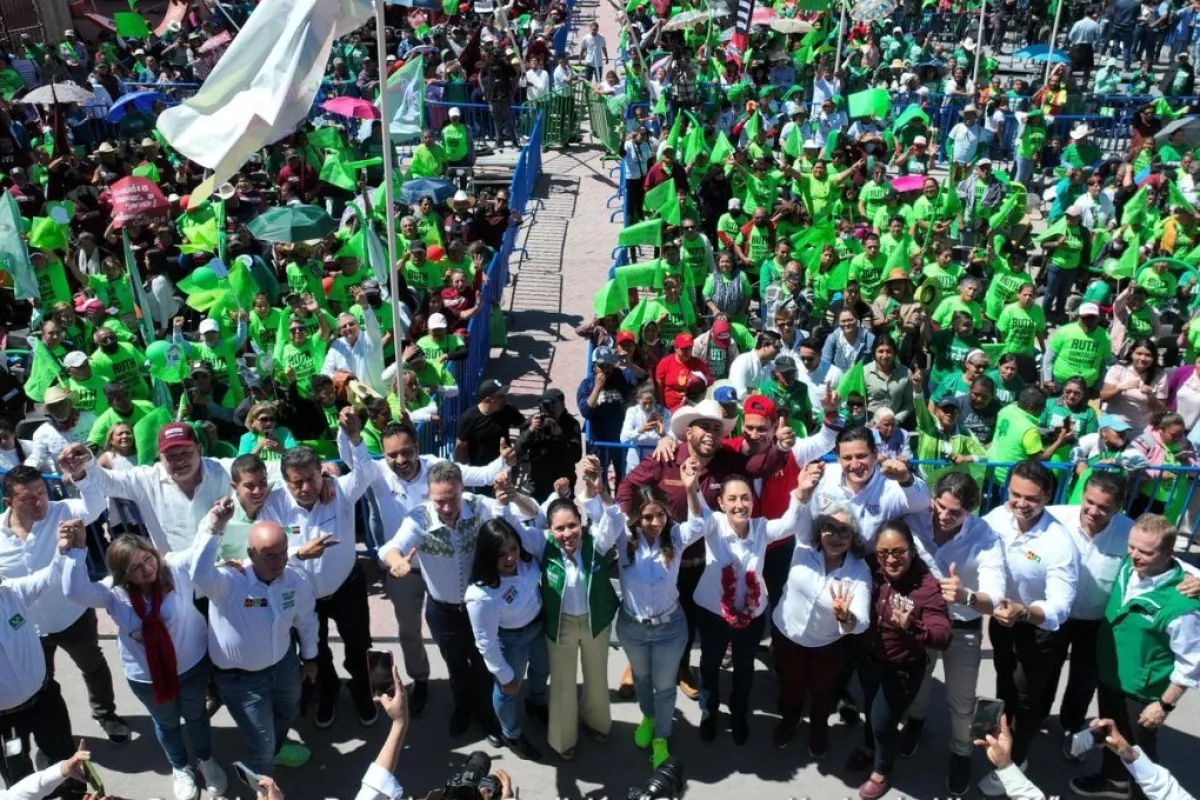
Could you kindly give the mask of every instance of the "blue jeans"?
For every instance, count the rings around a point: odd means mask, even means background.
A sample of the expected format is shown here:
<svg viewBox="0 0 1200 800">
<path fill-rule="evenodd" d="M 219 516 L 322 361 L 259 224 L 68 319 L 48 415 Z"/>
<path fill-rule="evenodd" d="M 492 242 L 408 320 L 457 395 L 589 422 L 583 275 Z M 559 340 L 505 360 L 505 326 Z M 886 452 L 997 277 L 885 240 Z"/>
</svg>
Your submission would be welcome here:
<svg viewBox="0 0 1200 800">
<path fill-rule="evenodd" d="M 617 620 L 617 635 L 630 664 L 638 704 L 643 717 L 654 719 L 654 738 L 668 738 L 671 734 L 676 700 L 679 666 L 687 641 L 687 623 L 682 609 L 677 607 L 669 621 L 660 625 L 644 625 L 637 621 L 622 607 Z"/>
<path fill-rule="evenodd" d="M 258 672 L 238 672 L 215 670 L 215 677 L 219 692 L 246 741 L 247 755 L 244 762 L 250 769 L 261 775 L 271 776 L 274 757 L 284 742 L 291 723 L 299 714 L 301 690 L 301 666 L 297 653 L 293 650 L 274 665 Z"/>
<path fill-rule="evenodd" d="M 1046 283 L 1046 289 L 1043 299 L 1043 311 L 1048 321 L 1051 317 L 1052 311 L 1065 314 L 1067 301 L 1077 276 L 1077 269 L 1064 270 L 1052 264 L 1048 268 Z"/>
<path fill-rule="evenodd" d="M 549 662 L 543 622 L 540 618 L 524 627 L 517 629 L 499 629 L 498 638 L 502 654 L 518 679 L 523 679 L 528 666 L 528 701 L 534 705 L 547 706 L 547 688 L 549 676 Z M 519 693 L 508 695 L 503 692 L 498 682 L 493 681 L 492 702 L 504 738 L 515 739 L 521 737 L 521 721 L 517 701 Z"/>
<path fill-rule="evenodd" d="M 864 747 L 874 751 L 874 770 L 885 776 L 891 773 L 895 763 L 899 741 L 899 725 L 920 688 L 925 676 L 926 660 L 905 664 L 884 663 L 867 656 L 860 660 L 858 674 L 864 693 L 864 705 L 869 723 L 864 728 Z"/>
<path fill-rule="evenodd" d="M 205 656 L 201 661 L 179 676 L 179 694 L 174 700 L 161 704 L 155 704 L 152 683 L 128 681 L 131 691 L 145 706 L 153 722 L 156 737 L 173 769 L 185 769 L 190 763 L 180 723 L 183 718 L 196 759 L 203 761 L 211 757 L 210 721 L 206 709 L 206 696 L 211 673 L 211 663 Z"/>
<path fill-rule="evenodd" d="M 1032 159 L 1025 158 L 1018 153 L 1015 157 L 1015 166 L 1013 180 L 1027 187 L 1030 179 L 1033 175 L 1035 163 Z"/>
</svg>

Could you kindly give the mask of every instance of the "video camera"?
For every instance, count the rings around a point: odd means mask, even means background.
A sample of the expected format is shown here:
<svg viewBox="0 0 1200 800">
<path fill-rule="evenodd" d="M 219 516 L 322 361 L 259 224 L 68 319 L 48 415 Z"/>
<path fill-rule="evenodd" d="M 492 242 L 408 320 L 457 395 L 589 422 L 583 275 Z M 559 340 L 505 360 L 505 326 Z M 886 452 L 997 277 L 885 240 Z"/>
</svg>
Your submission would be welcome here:
<svg viewBox="0 0 1200 800">
<path fill-rule="evenodd" d="M 631 788 L 627 796 L 628 800 L 674 800 L 682 796 L 686 783 L 682 764 L 678 762 L 673 758 L 668 758 L 655 771 L 643 786 Z"/>
<path fill-rule="evenodd" d="M 475 751 L 470 754 L 461 771 L 454 774 L 447 780 L 443 793 L 444 800 L 478 800 L 484 791 L 488 792 L 490 797 L 498 798 L 501 793 L 501 783 L 491 772 L 491 757 L 483 751 Z"/>
</svg>

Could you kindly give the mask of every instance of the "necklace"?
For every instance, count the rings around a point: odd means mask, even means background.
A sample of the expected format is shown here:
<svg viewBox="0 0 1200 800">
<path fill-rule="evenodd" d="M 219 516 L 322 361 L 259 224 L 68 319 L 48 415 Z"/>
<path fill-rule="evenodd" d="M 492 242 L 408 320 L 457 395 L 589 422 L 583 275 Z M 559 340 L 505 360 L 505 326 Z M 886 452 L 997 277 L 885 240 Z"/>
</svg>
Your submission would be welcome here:
<svg viewBox="0 0 1200 800">
<path fill-rule="evenodd" d="M 722 586 L 721 609 L 722 615 L 727 624 L 738 630 L 744 629 L 753 621 L 761 594 L 761 585 L 755 570 L 747 570 L 745 575 L 746 591 L 745 604 L 740 610 L 736 608 L 737 580 L 737 570 L 731 562 L 722 568 L 721 582 Z"/>
</svg>

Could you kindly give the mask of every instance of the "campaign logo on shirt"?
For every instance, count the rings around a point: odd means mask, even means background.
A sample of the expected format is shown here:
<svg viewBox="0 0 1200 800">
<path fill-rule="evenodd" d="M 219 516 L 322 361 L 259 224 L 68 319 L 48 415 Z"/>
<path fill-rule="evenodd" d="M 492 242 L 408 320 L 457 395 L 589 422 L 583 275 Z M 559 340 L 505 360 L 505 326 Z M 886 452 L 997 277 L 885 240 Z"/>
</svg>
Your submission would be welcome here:
<svg viewBox="0 0 1200 800">
<path fill-rule="evenodd" d="M 11 617 L 8 622 L 10 626 L 14 630 L 18 630 L 26 624 L 26 620 L 19 612 Z"/>
<path fill-rule="evenodd" d="M 510 605 L 515 602 L 519 594 L 518 588 L 514 585 L 509 587 L 503 596 L 503 599 L 506 604 Z"/>
<path fill-rule="evenodd" d="M 268 602 L 267 598 L 255 598 L 247 597 L 244 602 L 244 608 L 268 608 Z"/>
<path fill-rule="evenodd" d="M 295 593 L 293 589 L 282 593 L 282 608 L 285 610 L 293 608 L 295 605 Z"/>
<path fill-rule="evenodd" d="M 301 526 L 297 525 L 292 525 L 290 529 L 290 535 L 296 537 L 300 536 L 301 532 Z"/>
<path fill-rule="evenodd" d="M 1040 555 L 1031 550 L 1025 552 L 1025 557 L 1027 561 L 1031 561 L 1040 564 L 1042 563 L 1042 559 Z"/>
</svg>

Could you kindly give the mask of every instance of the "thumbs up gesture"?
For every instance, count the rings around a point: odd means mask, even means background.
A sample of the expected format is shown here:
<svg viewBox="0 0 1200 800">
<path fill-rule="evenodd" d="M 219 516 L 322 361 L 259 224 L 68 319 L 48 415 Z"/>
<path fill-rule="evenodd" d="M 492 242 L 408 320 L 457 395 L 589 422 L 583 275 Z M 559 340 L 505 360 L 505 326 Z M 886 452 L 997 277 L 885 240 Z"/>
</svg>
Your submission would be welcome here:
<svg viewBox="0 0 1200 800">
<path fill-rule="evenodd" d="M 940 581 L 940 587 L 944 600 L 949 604 L 961 604 L 965 602 L 966 598 L 966 590 L 962 587 L 960 579 L 956 573 L 956 564 L 951 563 L 947 576 Z"/>
<path fill-rule="evenodd" d="M 412 571 L 413 563 L 417 553 L 417 548 L 414 547 L 407 555 L 402 554 L 397 551 L 391 552 L 388 557 L 389 565 L 389 574 L 395 578 L 402 578 L 408 575 Z"/>
</svg>

